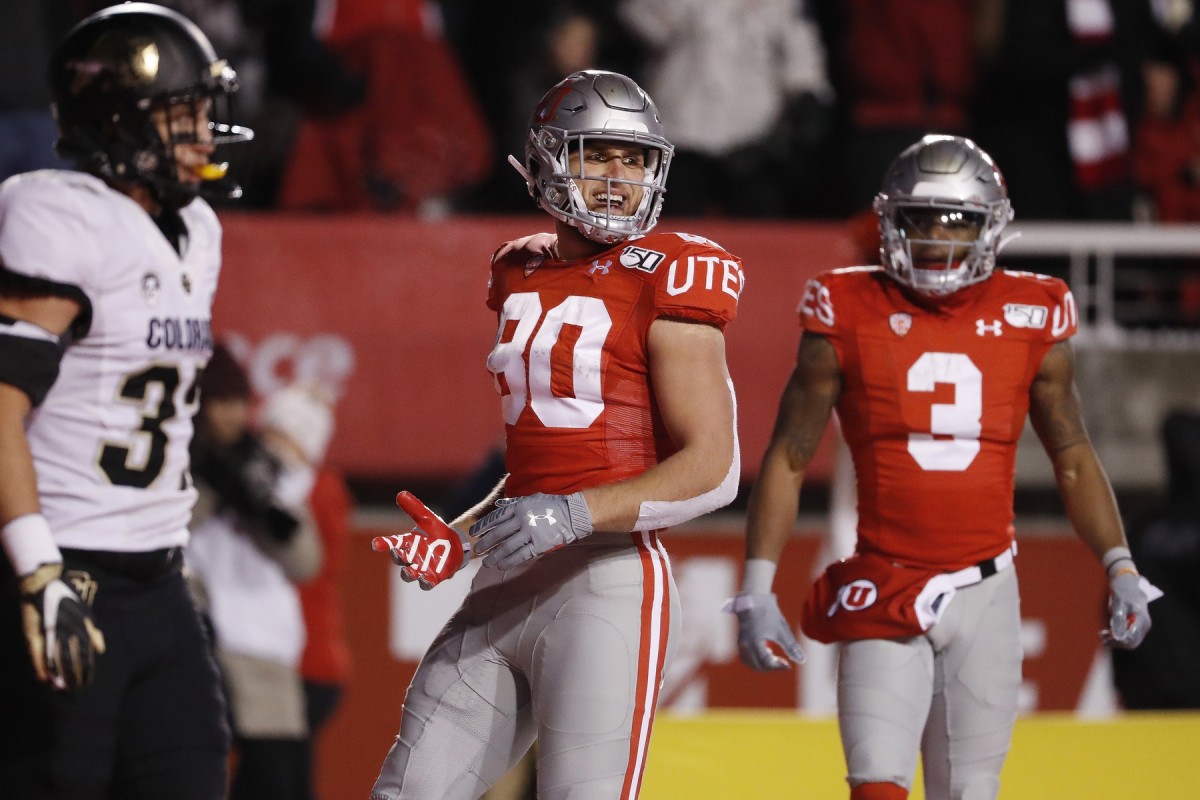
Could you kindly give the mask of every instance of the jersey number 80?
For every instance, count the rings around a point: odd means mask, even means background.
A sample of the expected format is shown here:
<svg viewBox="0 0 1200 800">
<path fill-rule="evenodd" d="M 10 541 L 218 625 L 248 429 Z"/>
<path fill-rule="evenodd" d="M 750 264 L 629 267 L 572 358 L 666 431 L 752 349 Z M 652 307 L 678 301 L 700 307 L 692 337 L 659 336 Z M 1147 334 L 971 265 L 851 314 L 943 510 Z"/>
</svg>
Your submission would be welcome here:
<svg viewBox="0 0 1200 800">
<path fill-rule="evenodd" d="M 541 299 L 537 293 L 522 292 L 510 295 L 505 301 L 501 312 L 496 343 L 487 360 L 487 367 L 495 377 L 497 390 L 502 392 L 502 410 L 505 423 L 515 425 L 527 402 L 543 425 L 554 428 L 588 428 L 604 409 L 601 382 L 602 349 L 612 324 L 611 317 L 601 298 L 572 295 L 542 315 Z M 573 388 L 573 397 L 557 396 L 552 389 L 552 356 L 566 325 L 577 326 L 579 333 L 571 348 L 570 368 Z M 499 379 L 503 378 L 509 392 L 504 395 Z M 524 355 L 529 344 L 529 362 L 527 368 Z M 501 341 L 511 327 L 511 340 Z"/>
</svg>

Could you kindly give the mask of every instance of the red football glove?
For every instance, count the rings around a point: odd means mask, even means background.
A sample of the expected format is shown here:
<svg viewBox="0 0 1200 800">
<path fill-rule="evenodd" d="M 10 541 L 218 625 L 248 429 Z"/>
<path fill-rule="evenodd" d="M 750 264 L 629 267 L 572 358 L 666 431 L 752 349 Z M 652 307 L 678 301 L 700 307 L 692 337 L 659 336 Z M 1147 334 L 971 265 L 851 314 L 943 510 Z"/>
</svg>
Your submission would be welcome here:
<svg viewBox="0 0 1200 800">
<path fill-rule="evenodd" d="M 401 568 L 401 577 L 407 581 L 417 581 L 423 590 L 429 590 L 453 575 L 469 561 L 471 554 L 470 539 L 450 526 L 408 491 L 401 491 L 396 497 L 397 505 L 413 519 L 416 527 L 402 534 L 373 537 L 372 548 L 375 552 L 389 552 L 393 561 Z"/>
</svg>

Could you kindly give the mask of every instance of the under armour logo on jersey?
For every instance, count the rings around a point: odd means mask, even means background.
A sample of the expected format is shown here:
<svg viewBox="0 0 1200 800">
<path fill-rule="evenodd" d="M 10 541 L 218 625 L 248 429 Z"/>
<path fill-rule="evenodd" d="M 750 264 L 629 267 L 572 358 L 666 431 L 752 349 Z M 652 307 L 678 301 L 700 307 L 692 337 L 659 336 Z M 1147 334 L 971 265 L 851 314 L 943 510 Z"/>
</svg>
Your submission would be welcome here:
<svg viewBox="0 0 1200 800">
<path fill-rule="evenodd" d="M 999 320 L 994 320 L 989 323 L 982 319 L 976 319 L 977 335 L 982 337 L 989 333 L 998 337 L 1002 335 L 1002 322 Z"/>
<path fill-rule="evenodd" d="M 547 508 L 545 514 L 537 514 L 531 511 L 527 513 L 528 524 L 532 527 L 537 527 L 537 520 L 544 520 L 549 525 L 557 525 L 558 521 L 553 513 L 553 509 Z"/>
<path fill-rule="evenodd" d="M 589 270 L 589 274 L 594 275 L 598 274 L 606 275 L 609 273 L 612 263 L 611 258 L 602 262 L 597 259 L 592 261 L 592 266 Z"/>
<path fill-rule="evenodd" d="M 857 579 L 841 587 L 834 602 L 828 611 L 826 616 L 833 616 L 840 606 L 849 611 L 863 610 L 873 605 L 878 597 L 878 589 L 872 581 L 864 579 Z"/>
</svg>

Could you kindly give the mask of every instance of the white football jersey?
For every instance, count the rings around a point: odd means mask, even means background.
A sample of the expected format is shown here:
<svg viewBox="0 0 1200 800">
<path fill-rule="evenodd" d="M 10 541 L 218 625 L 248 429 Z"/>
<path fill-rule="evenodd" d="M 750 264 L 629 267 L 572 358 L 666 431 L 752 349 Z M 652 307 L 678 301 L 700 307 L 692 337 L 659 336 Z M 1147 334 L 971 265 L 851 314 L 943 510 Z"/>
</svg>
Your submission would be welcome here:
<svg viewBox="0 0 1200 800">
<path fill-rule="evenodd" d="M 40 171 L 17 176 L 0 185 L 0 262 L 6 270 L 68 287 L 84 305 L 91 324 L 66 348 L 58 378 L 42 404 L 29 417 L 27 428 L 43 511 L 60 547 L 121 551 L 143 551 L 185 544 L 195 493 L 189 473 L 189 448 L 198 398 L 197 380 L 212 351 L 210 316 L 220 265 L 220 226 L 212 209 L 199 198 L 180 211 L 188 233 L 179 256 L 142 206 L 91 175 L 64 171 Z"/>
</svg>

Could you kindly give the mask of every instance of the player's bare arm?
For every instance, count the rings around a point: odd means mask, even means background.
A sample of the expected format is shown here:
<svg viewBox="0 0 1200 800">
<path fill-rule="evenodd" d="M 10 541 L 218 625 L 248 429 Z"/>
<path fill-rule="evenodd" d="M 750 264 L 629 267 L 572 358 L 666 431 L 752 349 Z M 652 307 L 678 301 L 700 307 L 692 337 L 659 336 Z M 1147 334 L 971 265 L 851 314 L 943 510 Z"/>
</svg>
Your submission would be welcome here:
<svg viewBox="0 0 1200 800">
<path fill-rule="evenodd" d="M 659 318 L 651 325 L 648 341 L 651 375 L 658 407 L 667 430 L 679 451 L 635 478 L 583 491 L 597 531 L 629 531 L 635 528 L 644 502 L 684 501 L 704 495 L 722 485 L 737 455 L 733 402 L 726 363 L 724 336 L 716 327 L 704 324 Z"/>
<path fill-rule="evenodd" d="M 62 690 L 74 690 L 92 681 L 96 656 L 105 652 L 104 638 L 78 596 L 62 581 L 62 556 L 54 542 L 38 500 L 37 479 L 23 423 L 34 405 L 45 393 L 57 372 L 58 351 L 57 337 L 64 333 L 81 310 L 79 302 L 54 296 L 34 296 L 7 290 L 0 293 L 0 343 L 8 363 L 0 374 L 0 538 L 20 583 L 23 620 L 29 652 L 37 677 Z M 53 362 L 49 364 L 35 364 L 39 359 Z"/>
<path fill-rule="evenodd" d="M 1061 342 L 1048 352 L 1031 387 L 1030 418 L 1051 460 L 1066 513 L 1075 532 L 1092 550 L 1105 568 L 1109 585 L 1109 627 L 1100 632 L 1101 639 L 1107 646 L 1128 649 L 1137 648 L 1151 628 L 1148 604 L 1156 595 L 1152 586 L 1139 576 L 1126 541 L 1114 494 L 1085 429 L 1077 390 L 1073 381 L 1074 357 L 1069 343 Z"/>
<path fill-rule="evenodd" d="M 1064 341 L 1055 345 L 1045 356 L 1030 390 L 1030 419 L 1051 461 L 1067 515 L 1075 531 L 1101 559 L 1111 548 L 1127 546 L 1122 524 L 1113 492 L 1086 430 L 1079 396 L 1074 381 L 1074 353 L 1070 343 Z"/>
<path fill-rule="evenodd" d="M 826 337 L 808 332 L 801 339 L 795 367 L 782 395 L 772 436 L 751 494 L 747 517 L 746 564 L 740 593 L 727 606 L 739 619 L 738 651 L 743 662 L 758 671 L 789 669 L 789 660 L 799 665 L 805 658 L 790 626 L 780 611 L 772 586 L 780 553 L 793 529 L 798 510 L 798 497 L 808 465 L 816 452 L 841 390 L 841 372 L 835 349 Z M 775 653 L 772 644 L 782 650 L 788 660 Z"/>
<path fill-rule="evenodd" d="M 782 396 L 772 437 L 764 456 L 749 502 L 747 525 L 747 559 L 765 559 L 776 562 L 793 527 L 798 511 L 798 496 L 808 466 L 815 454 L 841 390 L 841 371 L 834 348 L 827 338 L 818 334 L 806 333 L 800 343 L 796 365 Z"/>
</svg>

